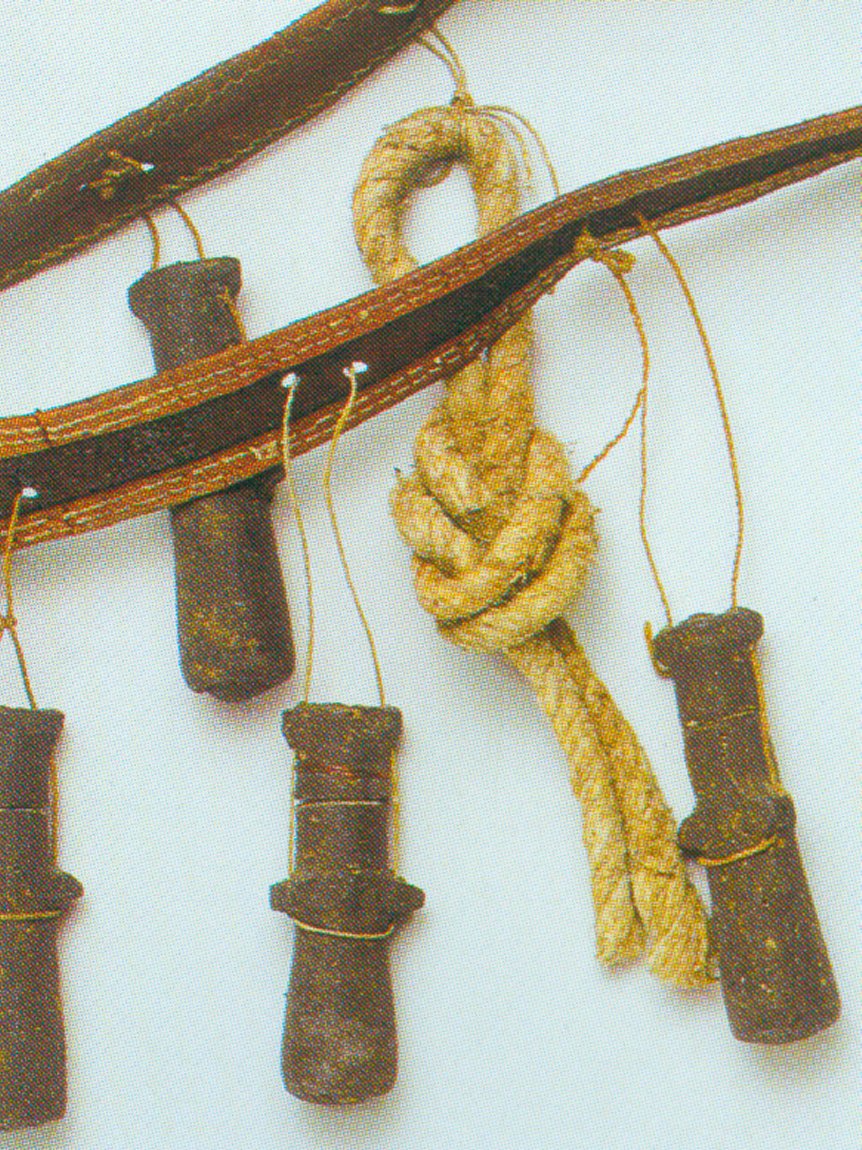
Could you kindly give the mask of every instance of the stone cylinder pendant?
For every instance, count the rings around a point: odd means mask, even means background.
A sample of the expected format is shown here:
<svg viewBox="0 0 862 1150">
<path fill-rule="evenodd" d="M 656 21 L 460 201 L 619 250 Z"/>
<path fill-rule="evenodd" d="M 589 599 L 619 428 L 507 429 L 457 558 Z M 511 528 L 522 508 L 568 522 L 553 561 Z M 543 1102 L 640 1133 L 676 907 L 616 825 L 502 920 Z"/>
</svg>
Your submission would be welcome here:
<svg viewBox="0 0 862 1150">
<path fill-rule="evenodd" d="M 84 889 L 75 878 L 56 869 L 52 836 L 51 757 L 64 721 L 59 711 L 0 708 L 0 944 L 0 1129 L 13 1129 L 36 1126 L 63 1117 L 66 1104 L 65 1040 L 60 991 L 57 934 L 63 918 Z"/>
<path fill-rule="evenodd" d="M 280 469 L 275 469 L 222 491 L 171 507 L 175 562 L 178 632 L 182 673 L 191 688 L 231 702 L 252 697 L 288 679 L 295 665 L 290 619 L 269 509 Z M 173 264 L 152 270 L 131 286 L 129 293 L 130 310 L 147 326 L 158 372 L 212 355 L 241 340 L 241 334 L 230 305 L 239 292 L 241 277 L 239 261 L 228 257 Z"/>
<path fill-rule="evenodd" d="M 763 619 L 754 611 L 737 607 L 721 615 L 697 615 L 656 635 L 653 650 L 658 669 L 674 681 L 689 773 L 697 801 L 695 812 L 679 827 L 681 851 L 706 866 L 712 905 L 711 927 L 718 954 L 722 990 L 733 1036 L 750 1043 L 783 1044 L 807 1037 L 834 1023 L 840 1012 L 839 996 L 796 842 L 794 805 L 780 784 L 766 727 L 754 649 L 763 632 Z"/>
<path fill-rule="evenodd" d="M 283 731 L 295 754 L 295 867 L 290 878 L 271 889 L 271 907 L 290 915 L 296 926 L 293 963 L 287 999 L 282 1056 L 283 1079 L 289 1092 L 302 1099 L 327 1105 L 357 1102 L 386 1093 L 396 1081 L 397 1043 L 389 954 L 392 932 L 425 902 L 423 892 L 394 875 L 387 858 L 393 756 L 401 735 L 401 712 L 391 707 L 352 707 L 334 704 L 304 704 L 284 713 Z"/>
</svg>

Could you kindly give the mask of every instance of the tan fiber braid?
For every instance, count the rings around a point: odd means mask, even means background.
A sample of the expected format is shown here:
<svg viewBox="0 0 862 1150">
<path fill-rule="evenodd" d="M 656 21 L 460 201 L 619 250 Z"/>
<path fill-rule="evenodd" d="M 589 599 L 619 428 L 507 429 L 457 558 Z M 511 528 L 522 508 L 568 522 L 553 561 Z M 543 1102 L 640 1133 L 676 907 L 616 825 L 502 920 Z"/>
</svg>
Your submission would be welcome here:
<svg viewBox="0 0 862 1150">
<path fill-rule="evenodd" d="M 689 881 L 676 847 L 674 822 L 643 752 L 561 615 L 580 595 L 596 545 L 593 510 L 584 492 L 574 485 L 563 448 L 551 435 L 535 426 L 530 371 L 532 328 L 528 314 L 489 349 L 486 360 L 474 362 L 448 381 L 445 397 L 416 438 L 416 474 L 400 481 L 391 501 L 397 527 L 413 550 L 417 595 L 447 638 L 465 648 L 501 652 L 530 680 L 567 756 L 573 788 L 583 807 L 583 835 L 590 862 L 599 958 L 610 965 L 631 961 L 645 951 L 656 974 L 681 986 L 700 986 L 712 977 L 704 908 Z M 456 162 L 465 165 L 477 200 L 480 236 L 511 221 L 520 209 L 515 155 L 497 125 L 461 91 L 450 107 L 423 109 L 385 131 L 364 164 L 353 202 L 357 243 L 377 283 L 387 283 L 417 266 L 400 237 L 410 194 L 442 180 Z"/>
</svg>

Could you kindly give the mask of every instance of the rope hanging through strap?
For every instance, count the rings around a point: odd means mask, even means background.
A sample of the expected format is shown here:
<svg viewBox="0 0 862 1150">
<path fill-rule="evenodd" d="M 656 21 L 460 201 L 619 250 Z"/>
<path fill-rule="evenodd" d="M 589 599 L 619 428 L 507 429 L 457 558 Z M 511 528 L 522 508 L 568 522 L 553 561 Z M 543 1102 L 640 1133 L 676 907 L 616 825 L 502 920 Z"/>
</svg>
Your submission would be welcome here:
<svg viewBox="0 0 862 1150">
<path fill-rule="evenodd" d="M 478 360 L 448 381 L 445 397 L 419 433 L 415 449 L 416 474 L 400 481 L 392 499 L 397 529 L 413 550 L 417 594 L 447 639 L 470 649 L 500 652 L 530 680 L 567 756 L 573 788 L 583 806 L 583 834 L 590 862 L 599 959 L 611 966 L 643 954 L 656 975 L 682 986 L 702 985 L 714 977 L 705 913 L 675 844 L 676 825 L 638 740 L 593 670 L 562 614 L 576 600 L 584 584 L 596 546 L 593 508 L 570 474 L 565 452 L 556 439 L 535 425 L 530 377 L 531 321 L 526 315 Z M 448 107 L 423 109 L 388 129 L 365 161 L 353 201 L 356 240 L 377 284 L 387 283 L 417 266 L 401 239 L 401 222 L 408 197 L 458 162 L 466 167 L 477 202 L 480 236 L 508 223 L 519 213 L 517 160 L 495 121 L 461 98 Z"/>
</svg>

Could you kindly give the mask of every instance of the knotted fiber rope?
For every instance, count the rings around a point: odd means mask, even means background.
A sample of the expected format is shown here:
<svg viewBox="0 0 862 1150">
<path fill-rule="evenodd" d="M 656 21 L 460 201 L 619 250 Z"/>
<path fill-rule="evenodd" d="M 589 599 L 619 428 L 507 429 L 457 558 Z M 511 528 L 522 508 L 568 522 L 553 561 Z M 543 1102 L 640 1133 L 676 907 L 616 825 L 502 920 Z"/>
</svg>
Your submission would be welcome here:
<svg viewBox="0 0 862 1150">
<path fill-rule="evenodd" d="M 391 501 L 398 530 L 413 550 L 416 593 L 446 639 L 473 650 L 500 652 L 530 680 L 567 756 L 573 788 L 583 807 L 583 837 L 589 857 L 599 959 L 610 966 L 632 961 L 645 951 L 648 964 L 657 975 L 683 987 L 703 985 L 712 978 L 706 919 L 699 897 L 689 882 L 676 845 L 674 820 L 636 736 L 591 668 L 583 650 L 561 615 L 580 594 L 596 547 L 594 512 L 585 493 L 574 485 L 563 448 L 552 435 L 535 426 L 530 371 L 532 325 L 528 314 L 503 335 L 487 354 L 448 381 L 445 397 L 419 433 L 415 448 L 416 474 L 400 481 Z M 417 266 L 400 236 L 410 194 L 441 181 L 456 163 L 465 165 L 477 201 L 480 236 L 509 223 L 519 212 L 518 170 L 514 153 L 497 125 L 460 90 L 451 106 L 420 110 L 387 130 L 365 160 L 354 198 L 355 235 L 364 258 L 377 284 L 387 283 Z"/>
</svg>

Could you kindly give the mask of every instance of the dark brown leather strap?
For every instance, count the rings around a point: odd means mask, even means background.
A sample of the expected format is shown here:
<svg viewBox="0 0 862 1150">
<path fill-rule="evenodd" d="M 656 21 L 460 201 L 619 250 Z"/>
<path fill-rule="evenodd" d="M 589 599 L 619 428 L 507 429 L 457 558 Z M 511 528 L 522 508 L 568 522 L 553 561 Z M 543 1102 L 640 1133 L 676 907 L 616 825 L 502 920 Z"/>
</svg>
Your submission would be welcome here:
<svg viewBox="0 0 862 1150">
<path fill-rule="evenodd" d="M 279 433 L 285 395 L 280 376 L 294 370 L 302 379 L 294 407 L 293 451 L 301 453 L 329 438 L 347 387 L 342 368 L 356 359 L 368 363 L 352 422 L 359 423 L 474 359 L 578 262 L 574 245 L 585 229 L 605 245 L 615 245 L 642 233 L 641 215 L 661 229 L 735 206 L 862 154 L 862 107 L 790 127 L 731 142 L 610 179 L 562 197 L 518 219 L 505 228 L 388 285 L 275 332 L 205 359 L 71 405 L 0 420 L 0 513 L 8 515 L 17 492 L 33 486 L 39 497 L 25 502 L 16 537 L 19 546 L 83 532 L 217 490 L 261 472 L 280 461 Z"/>
<path fill-rule="evenodd" d="M 394 4 L 383 0 L 328 0 L 265 42 L 207 71 L 54 158 L 0 194 L 0 288 L 7 287 L 65 259 L 160 204 L 238 164 L 327 107 L 425 28 L 455 0 L 421 0 Z"/>
</svg>

